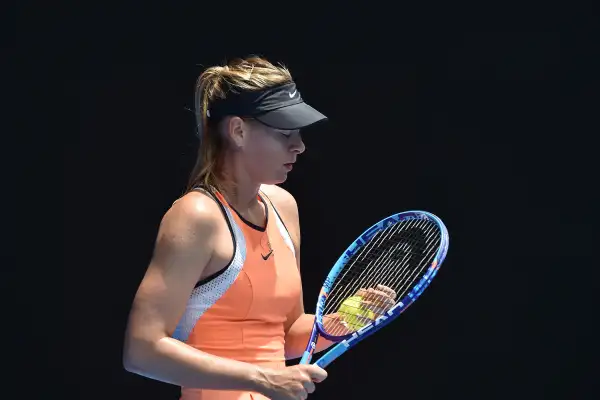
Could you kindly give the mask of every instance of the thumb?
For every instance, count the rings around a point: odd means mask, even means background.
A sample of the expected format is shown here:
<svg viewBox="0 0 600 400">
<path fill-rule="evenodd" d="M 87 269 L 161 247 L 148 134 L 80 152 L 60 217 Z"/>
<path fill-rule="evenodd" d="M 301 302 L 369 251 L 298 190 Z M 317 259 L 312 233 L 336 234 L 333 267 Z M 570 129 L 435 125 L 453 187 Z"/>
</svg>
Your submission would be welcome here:
<svg viewBox="0 0 600 400">
<path fill-rule="evenodd" d="M 309 365 L 309 367 L 306 371 L 309 375 L 313 381 L 318 383 L 323 381 L 327 378 L 328 374 L 325 370 L 320 367 L 316 365 Z"/>
</svg>

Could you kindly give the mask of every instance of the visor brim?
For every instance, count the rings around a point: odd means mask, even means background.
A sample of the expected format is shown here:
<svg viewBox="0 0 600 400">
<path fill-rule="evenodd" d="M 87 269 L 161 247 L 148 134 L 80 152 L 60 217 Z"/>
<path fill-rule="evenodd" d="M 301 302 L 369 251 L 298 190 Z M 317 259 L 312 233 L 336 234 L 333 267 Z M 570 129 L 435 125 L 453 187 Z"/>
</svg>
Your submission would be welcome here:
<svg viewBox="0 0 600 400">
<path fill-rule="evenodd" d="M 279 129 L 292 130 L 304 128 L 321 121 L 327 120 L 327 117 L 306 103 L 302 102 L 277 109 L 254 117 L 255 118 L 262 123 L 268 126 Z"/>
</svg>

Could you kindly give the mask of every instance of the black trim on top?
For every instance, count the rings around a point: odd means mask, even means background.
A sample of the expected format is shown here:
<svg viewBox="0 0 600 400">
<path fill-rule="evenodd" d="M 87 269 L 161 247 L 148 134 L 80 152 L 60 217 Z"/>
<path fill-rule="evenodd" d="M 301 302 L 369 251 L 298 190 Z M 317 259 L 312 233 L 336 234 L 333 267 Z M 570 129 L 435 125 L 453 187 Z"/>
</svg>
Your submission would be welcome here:
<svg viewBox="0 0 600 400">
<path fill-rule="evenodd" d="M 265 226 L 263 227 L 257 225 L 251 222 L 246 219 L 229 203 L 228 203 L 230 207 L 238 216 L 242 221 L 243 222 L 251 228 L 261 232 L 265 232 L 269 222 L 268 207 L 266 203 L 260 194 L 258 196 L 265 208 Z"/>
<path fill-rule="evenodd" d="M 209 282 L 213 280 L 224 273 L 231 265 L 235 257 L 237 249 L 237 241 L 235 237 L 234 231 L 223 204 L 219 200 L 211 191 L 203 187 L 196 187 L 192 190 L 198 190 L 203 192 L 215 201 L 219 206 L 222 212 L 227 224 L 230 231 L 232 237 L 233 247 L 233 251 L 231 260 L 220 270 L 200 280 L 195 284 L 194 289 Z"/>
</svg>

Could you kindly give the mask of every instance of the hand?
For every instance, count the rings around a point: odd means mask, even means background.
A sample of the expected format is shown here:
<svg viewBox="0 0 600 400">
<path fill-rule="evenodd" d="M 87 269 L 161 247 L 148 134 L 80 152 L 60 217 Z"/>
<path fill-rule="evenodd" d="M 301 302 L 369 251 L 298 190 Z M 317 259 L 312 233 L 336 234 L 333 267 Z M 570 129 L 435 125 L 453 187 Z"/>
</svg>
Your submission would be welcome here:
<svg viewBox="0 0 600 400">
<path fill-rule="evenodd" d="M 278 370 L 270 369 L 262 370 L 262 376 L 264 377 L 263 388 L 260 392 L 264 395 L 272 400 L 303 400 L 307 398 L 309 394 L 315 392 L 315 382 L 319 383 L 326 379 L 328 373 L 317 365 L 302 364 Z"/>
<path fill-rule="evenodd" d="M 396 295 L 395 291 L 388 287 L 378 284 L 376 288 L 360 289 L 341 304 L 337 312 L 325 315 L 323 319 L 324 330 L 331 335 L 336 336 L 340 336 L 355 332 L 375 320 L 394 306 L 396 302 Z"/>
<path fill-rule="evenodd" d="M 377 284 L 376 289 L 370 288 L 367 289 L 361 288 L 353 296 L 362 296 L 361 307 L 371 311 L 378 317 L 383 314 L 395 305 L 396 294 L 395 291 L 388 287 Z"/>
</svg>

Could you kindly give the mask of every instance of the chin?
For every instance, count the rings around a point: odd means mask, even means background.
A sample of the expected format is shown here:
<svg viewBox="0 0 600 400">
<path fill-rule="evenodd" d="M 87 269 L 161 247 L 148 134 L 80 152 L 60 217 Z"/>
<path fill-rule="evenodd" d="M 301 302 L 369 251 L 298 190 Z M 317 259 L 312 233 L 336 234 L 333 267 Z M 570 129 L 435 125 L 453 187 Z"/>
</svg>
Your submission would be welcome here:
<svg viewBox="0 0 600 400">
<path fill-rule="evenodd" d="M 283 177 L 285 178 L 278 179 L 274 179 L 267 182 L 265 182 L 265 184 L 274 185 L 280 184 L 284 183 L 287 179 L 287 177 Z"/>
<path fill-rule="evenodd" d="M 283 174 L 278 174 L 274 177 L 270 177 L 270 179 L 264 179 L 262 184 L 273 185 L 284 183 L 287 179 L 287 173 L 281 173 Z"/>
</svg>

